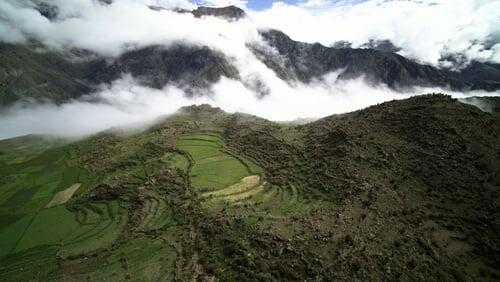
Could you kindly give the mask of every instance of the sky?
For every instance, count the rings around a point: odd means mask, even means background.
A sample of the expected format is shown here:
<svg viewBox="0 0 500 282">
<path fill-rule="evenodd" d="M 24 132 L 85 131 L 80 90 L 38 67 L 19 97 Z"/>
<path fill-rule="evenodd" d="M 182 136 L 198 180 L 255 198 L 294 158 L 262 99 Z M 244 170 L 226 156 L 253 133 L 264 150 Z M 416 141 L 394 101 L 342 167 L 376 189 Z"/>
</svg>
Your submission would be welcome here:
<svg viewBox="0 0 500 282">
<path fill-rule="evenodd" d="M 159 116 L 171 113 L 182 106 L 203 103 L 208 103 L 230 112 L 243 112 L 274 120 L 292 120 L 298 118 L 318 118 L 333 114 L 348 112 L 393 99 L 400 99 L 431 92 L 444 92 L 456 97 L 475 95 L 499 95 L 500 93 L 466 92 L 462 93 L 443 89 L 414 88 L 402 93 L 389 88 L 385 85 L 372 85 L 361 78 L 350 80 L 337 80 L 340 70 L 334 71 L 307 83 L 289 83 L 282 80 L 247 48 L 250 44 L 272 53 L 277 52 L 260 37 L 259 30 L 269 28 L 281 30 L 295 40 L 311 43 L 318 42 L 327 46 L 344 39 L 357 48 L 370 40 L 389 40 L 401 49 L 400 54 L 419 62 L 439 67 L 445 66 L 441 58 L 451 54 L 460 54 L 466 63 L 475 60 L 500 64 L 500 0 L 385 0 L 353 1 L 305 0 L 295 3 L 235 0 L 204 0 L 201 4 L 215 6 L 237 5 L 246 9 L 248 17 L 232 22 L 213 17 L 196 18 L 190 13 L 178 13 L 168 10 L 154 11 L 146 5 L 195 9 L 195 5 L 187 0 L 118 0 L 108 6 L 92 0 L 49 0 L 61 10 L 57 19 L 50 21 L 44 17 L 26 0 L 0 0 L 0 42 L 24 44 L 34 39 L 44 44 L 46 48 L 61 51 L 82 48 L 113 60 L 131 48 L 141 48 L 154 44 L 167 48 L 175 44 L 204 46 L 223 53 L 239 72 L 240 80 L 224 78 L 207 89 L 204 96 L 189 98 L 183 90 L 171 84 L 159 90 L 142 86 L 128 74 L 84 97 L 59 105 L 48 103 L 32 105 L 16 105 L 6 110 L 0 110 L 0 139 L 27 134 L 91 134 L 110 127 L 150 121 Z M 263 97 L 250 88 L 257 81 L 269 88 L 269 94 Z"/>
<path fill-rule="evenodd" d="M 275 3 L 279 4 L 282 3 L 288 5 L 309 5 L 313 4 L 317 5 L 322 4 L 330 4 L 343 5 L 364 2 L 367 0 L 314 0 L 310 1 L 304 0 L 283 0 L 279 1 L 263 0 L 193 0 L 192 3 L 199 5 L 208 5 L 220 7 L 221 6 L 233 5 L 238 6 L 245 9 L 250 9 L 254 10 L 259 11 L 271 8 Z"/>
</svg>

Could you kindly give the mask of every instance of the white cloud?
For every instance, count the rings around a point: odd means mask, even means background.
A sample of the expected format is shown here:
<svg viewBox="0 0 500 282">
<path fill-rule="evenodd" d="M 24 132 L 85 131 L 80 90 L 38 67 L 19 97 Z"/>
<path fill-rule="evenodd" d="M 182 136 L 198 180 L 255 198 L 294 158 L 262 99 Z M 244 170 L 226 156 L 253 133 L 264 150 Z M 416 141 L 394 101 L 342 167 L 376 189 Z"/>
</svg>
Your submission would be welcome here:
<svg viewBox="0 0 500 282">
<path fill-rule="evenodd" d="M 248 3 L 248 1 L 246 0 L 204 0 L 200 1 L 196 1 L 201 5 L 213 7 L 223 7 L 232 5 L 235 6 L 242 8 L 246 8 Z"/>
<path fill-rule="evenodd" d="M 29 134 L 50 134 L 66 136 L 80 136 L 95 133 L 115 126 L 128 127 L 148 123 L 163 115 L 173 113 L 182 106 L 206 103 L 220 107 L 229 112 L 243 112 L 274 120 L 290 120 L 307 117 L 318 118 L 333 114 L 352 111 L 389 100 L 407 98 L 414 95 L 433 92 L 441 92 L 448 93 L 457 98 L 462 98 L 471 95 L 481 96 L 494 94 L 482 92 L 460 93 L 439 89 L 417 89 L 404 93 L 394 91 L 384 86 L 374 87 L 365 83 L 362 79 L 343 81 L 336 81 L 337 73 L 332 73 L 313 83 L 291 86 L 276 78 L 266 77 L 271 91 L 270 94 L 262 98 L 244 86 L 241 82 L 224 78 L 210 89 L 205 95 L 187 99 L 182 90 L 169 86 L 160 90 L 139 86 L 129 75 L 86 98 L 61 105 L 41 104 L 26 107 L 16 106 L 0 114 L 0 139 Z"/>
<path fill-rule="evenodd" d="M 262 44 L 257 28 L 271 27 L 283 30 L 297 40 L 329 44 L 338 40 L 349 40 L 359 45 L 370 39 L 387 39 L 404 48 L 402 53 L 426 62 L 436 63 L 442 52 L 463 52 L 467 57 L 500 62 L 500 46 L 488 34 L 500 34 L 497 12 L 499 1 L 465 1 L 435 0 L 435 6 L 429 1 L 370 1 L 356 4 L 358 1 L 309 1 L 293 6 L 282 3 L 274 4 L 272 8 L 263 12 L 250 11 L 251 18 L 230 22 L 214 17 L 195 18 L 192 14 L 181 14 L 165 10 L 155 12 L 144 5 L 145 0 L 121 0 L 107 6 L 91 0 L 53 0 L 60 8 L 60 17 L 51 22 L 21 1 L 5 0 L 0 2 L 0 41 L 23 42 L 27 36 L 35 38 L 54 48 L 75 47 L 89 49 L 107 56 L 116 56 L 122 52 L 125 45 L 139 47 L 154 44 L 168 45 L 177 42 L 208 46 L 226 54 L 241 74 L 241 82 L 223 78 L 202 97 L 187 99 L 182 90 L 169 86 L 159 90 L 138 86 L 129 76 L 92 95 L 101 101 L 97 103 L 83 99 L 58 106 L 49 104 L 31 106 L 27 108 L 15 107 L 0 113 L 0 138 L 32 133 L 76 135 L 93 133 L 110 127 L 152 120 L 160 115 L 170 113 L 182 106 L 197 103 L 210 103 L 231 112 L 240 111 L 275 120 L 288 120 L 303 117 L 318 117 L 355 110 L 380 102 L 431 92 L 450 92 L 440 89 L 415 89 L 407 93 L 398 93 L 382 85 L 375 87 L 364 83 L 362 79 L 347 81 L 336 81 L 337 73 L 332 73 L 309 84 L 298 83 L 291 85 L 280 79 L 247 48 L 247 43 Z M 183 0 L 147 0 L 148 4 L 168 7 L 190 3 Z M 257 80 L 268 89 L 268 95 L 262 98 L 249 88 Z M 482 96 L 484 92 L 450 93 L 457 97 L 472 94 Z M 493 40 L 489 50 L 480 44 L 487 39 Z"/>
<path fill-rule="evenodd" d="M 378 40 L 388 39 L 401 48 L 401 54 L 423 62 L 438 65 L 443 54 L 463 53 L 469 59 L 500 62 L 498 48 L 487 49 L 485 45 L 493 45 L 500 42 L 500 18 L 496 12 L 500 10 L 500 1 L 468 0 L 427 0 L 387 1 L 383 0 L 355 1 L 308 0 L 292 5 L 276 1 L 271 8 L 264 11 L 248 11 L 252 19 L 229 23 L 212 17 L 197 19 L 190 14 L 180 14 L 168 11 L 152 11 L 144 3 L 170 8 L 178 6 L 190 9 L 196 6 L 187 0 L 121 0 L 107 6 L 91 0 L 54 0 L 50 2 L 61 8 L 58 21 L 50 22 L 24 1 L 6 0 L 0 2 L 0 40 L 10 42 L 23 42 L 27 36 L 35 38 L 52 47 L 74 46 L 93 50 L 102 54 L 115 56 L 121 52 L 124 45 L 143 46 L 150 44 L 168 44 L 178 41 L 211 46 L 223 51 L 231 51 L 257 39 L 257 28 L 268 27 L 282 30 L 296 40 L 308 42 L 319 42 L 326 45 L 342 40 L 353 42 L 355 47 L 367 42 L 371 39 Z M 247 0 L 204 0 L 197 2 L 215 6 L 236 5 L 246 8 Z"/>
<path fill-rule="evenodd" d="M 272 27 L 283 31 L 296 40 L 308 42 L 319 42 L 326 45 L 342 40 L 353 42 L 355 46 L 359 46 L 370 39 L 379 40 L 389 39 L 398 46 L 402 47 L 402 54 L 421 61 L 437 65 L 443 52 L 456 53 L 466 53 L 469 59 L 491 60 L 499 62 L 497 52 L 484 50 L 481 43 L 490 40 L 493 34 L 500 32 L 500 18 L 497 11 L 500 11 L 500 1 L 468 0 L 430 0 L 386 1 L 379 0 L 365 1 L 338 1 L 310 0 L 298 5 L 290 5 L 283 3 L 276 3 L 266 11 L 250 13 L 256 22 L 264 26 Z"/>
<path fill-rule="evenodd" d="M 200 20 L 188 13 L 182 14 L 166 10 L 154 11 L 145 6 L 143 1 L 127 0 L 117 1 L 110 5 L 103 5 L 91 0 L 65 1 L 60 0 L 61 14 L 59 20 L 51 22 L 30 7 L 23 7 L 10 1 L 0 2 L 0 40 L 11 42 L 20 42 L 22 34 L 36 39 L 53 48 L 74 47 L 89 49 L 106 56 L 116 56 L 123 52 L 123 46 L 129 46 L 140 47 L 152 44 L 159 44 L 168 45 L 175 42 L 183 42 L 187 44 L 207 45 L 215 49 L 223 51 L 230 55 L 240 49 L 245 49 L 245 43 L 253 38 L 258 39 L 258 33 L 254 24 L 247 20 L 241 21 L 237 24 L 230 24 L 221 18 L 209 17 Z"/>
</svg>

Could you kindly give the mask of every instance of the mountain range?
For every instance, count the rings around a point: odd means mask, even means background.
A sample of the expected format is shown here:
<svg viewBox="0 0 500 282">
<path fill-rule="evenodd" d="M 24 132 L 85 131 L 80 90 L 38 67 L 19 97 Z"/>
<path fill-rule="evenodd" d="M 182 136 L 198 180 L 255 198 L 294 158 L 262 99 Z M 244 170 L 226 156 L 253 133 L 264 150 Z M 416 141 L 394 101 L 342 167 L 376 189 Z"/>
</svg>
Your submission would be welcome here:
<svg viewBox="0 0 500 282">
<path fill-rule="evenodd" d="M 38 42 L 33 42 L 29 45 L 17 45 L 0 43 L 0 105 L 7 106 L 19 101 L 38 101 L 47 100 L 60 103 L 94 92 L 101 83 L 108 84 L 129 73 L 143 85 L 159 89 L 168 84 L 177 85 L 188 90 L 205 89 L 223 77 L 238 80 L 240 76 L 231 59 L 220 52 L 205 46 L 187 45 L 183 43 L 172 44 L 168 47 L 155 45 L 127 51 L 115 58 L 102 57 L 87 50 L 74 49 L 63 51 L 45 50 Z M 500 65 L 475 61 L 460 70 L 440 69 L 430 65 L 425 65 L 389 51 L 388 42 L 385 42 L 386 49 L 377 47 L 384 43 L 371 42 L 365 45 L 372 48 L 354 49 L 347 45 L 332 47 L 295 41 L 279 30 L 260 30 L 260 35 L 267 44 L 265 47 L 255 44 L 248 46 L 257 58 L 269 68 L 281 79 L 290 83 L 308 83 L 332 72 L 340 72 L 338 79 L 342 80 L 362 77 L 372 84 L 384 84 L 396 90 L 403 90 L 413 87 L 440 87 L 458 91 L 477 90 L 494 91 L 500 89 Z M 245 17 L 245 12 L 235 6 L 223 8 L 211 8 L 201 7 L 193 11 L 175 10 L 180 13 L 193 13 L 196 17 L 213 16 L 225 18 L 231 22 Z M 265 95 L 266 84 L 257 80 L 258 89 L 251 89 Z M 49 18 L 56 16 L 56 11 L 46 8 L 42 14 Z"/>
</svg>

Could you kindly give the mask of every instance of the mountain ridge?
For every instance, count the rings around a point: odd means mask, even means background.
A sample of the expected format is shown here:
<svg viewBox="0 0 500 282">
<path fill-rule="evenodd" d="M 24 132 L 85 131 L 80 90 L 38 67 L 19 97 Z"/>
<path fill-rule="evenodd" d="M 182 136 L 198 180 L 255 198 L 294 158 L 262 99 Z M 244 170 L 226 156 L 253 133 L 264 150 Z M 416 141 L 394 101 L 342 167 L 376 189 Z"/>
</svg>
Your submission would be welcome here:
<svg viewBox="0 0 500 282">
<path fill-rule="evenodd" d="M 168 84 L 178 85 L 190 92 L 209 87 L 223 76 L 232 79 L 241 80 L 239 73 L 229 58 L 222 53 L 205 46 L 197 46 L 180 43 L 175 43 L 168 47 L 153 45 L 127 51 L 115 58 L 105 58 L 84 50 L 73 50 L 68 52 L 47 51 L 39 52 L 44 47 L 36 43 L 29 46 L 2 43 L 0 74 L 0 105 L 7 106 L 19 101 L 50 101 L 62 103 L 95 91 L 102 82 L 108 84 L 126 74 L 130 74 L 143 85 L 159 89 Z M 258 59 L 274 72 L 279 78 L 291 83 L 296 82 L 309 83 L 331 72 L 340 71 L 339 80 L 363 77 L 373 84 L 384 84 L 396 90 L 403 90 L 413 87 L 440 87 L 460 91 L 478 90 L 495 91 L 500 90 L 500 68 L 496 64 L 473 62 L 461 71 L 451 71 L 417 63 L 392 52 L 383 51 L 389 43 L 385 42 L 372 42 L 373 49 L 360 49 L 327 47 L 317 43 L 312 44 L 295 41 L 279 30 L 260 30 L 260 35 L 275 52 L 261 46 L 250 44 L 248 46 Z M 198 16 L 216 16 L 233 19 L 237 19 L 245 16 L 244 10 L 231 6 L 223 8 L 212 8 L 200 7 L 196 12 Z M 266 95 L 266 86 L 262 81 L 242 82 L 260 95 Z M 386 44 L 380 50 L 377 44 Z M 19 73 L 23 73 L 19 81 Z"/>
</svg>

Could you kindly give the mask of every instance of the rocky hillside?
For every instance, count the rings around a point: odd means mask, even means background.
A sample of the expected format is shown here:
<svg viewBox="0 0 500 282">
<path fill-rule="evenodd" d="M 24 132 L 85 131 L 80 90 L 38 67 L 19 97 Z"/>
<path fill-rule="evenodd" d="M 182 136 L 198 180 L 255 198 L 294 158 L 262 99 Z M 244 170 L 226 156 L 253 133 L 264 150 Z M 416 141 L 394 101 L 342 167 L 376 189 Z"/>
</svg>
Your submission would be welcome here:
<svg viewBox="0 0 500 282">
<path fill-rule="evenodd" d="M 110 83 L 126 74 L 130 74 L 140 82 L 147 86 L 159 89 L 163 87 L 169 83 L 192 88 L 207 88 L 210 84 L 218 81 L 222 76 L 235 79 L 239 78 L 237 69 L 229 63 L 222 53 L 216 52 L 206 47 L 201 47 L 177 45 L 169 48 L 159 46 L 153 46 L 128 52 L 122 55 L 110 64 L 105 60 L 96 60 L 91 63 L 88 79 L 94 83 Z"/>
<path fill-rule="evenodd" d="M 54 52 L 41 52 L 35 51 L 41 46 L 30 46 L 16 45 L 0 43 L 0 106 L 11 104 L 16 101 L 27 101 L 34 100 L 38 101 L 49 100 L 60 103 L 72 98 L 77 98 L 84 94 L 89 93 L 92 89 L 92 84 L 83 81 L 87 71 L 85 66 L 81 64 L 73 62 L 71 58 L 67 55 Z"/>
<path fill-rule="evenodd" d="M 459 71 L 440 70 L 432 66 L 417 63 L 395 53 L 384 51 L 391 48 L 395 48 L 374 43 L 366 45 L 373 48 L 354 49 L 349 47 L 327 47 L 320 44 L 310 44 L 294 41 L 282 32 L 275 30 L 268 30 L 261 33 L 264 39 L 277 50 L 280 56 L 277 58 L 275 53 L 256 47 L 254 51 L 268 67 L 274 70 L 280 78 L 287 80 L 295 80 L 307 82 L 333 71 L 342 71 L 338 79 L 348 79 L 363 76 L 375 83 L 384 83 L 392 88 L 401 89 L 413 86 L 431 86 L 450 87 L 455 90 L 482 89 L 490 91 L 500 89 L 500 68 L 496 65 L 476 62 L 464 69 Z M 386 42 L 385 45 L 391 44 Z"/>
<path fill-rule="evenodd" d="M 125 280 L 284 280 L 293 281 L 316 280 L 498 280 L 500 276 L 499 262 L 500 202 L 500 123 L 498 117 L 442 95 L 430 95 L 386 103 L 348 114 L 328 117 L 312 123 L 296 126 L 280 124 L 244 114 L 229 114 L 207 105 L 186 107 L 140 134 L 114 129 L 77 142 L 32 137 L 0 141 L 0 218 L 3 224 L 0 230 L 0 279 L 5 280 L 76 280 L 87 279 Z"/>
</svg>

